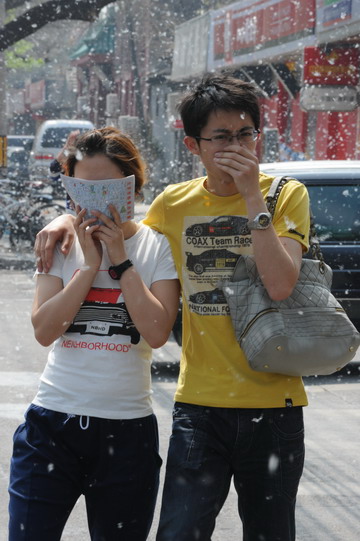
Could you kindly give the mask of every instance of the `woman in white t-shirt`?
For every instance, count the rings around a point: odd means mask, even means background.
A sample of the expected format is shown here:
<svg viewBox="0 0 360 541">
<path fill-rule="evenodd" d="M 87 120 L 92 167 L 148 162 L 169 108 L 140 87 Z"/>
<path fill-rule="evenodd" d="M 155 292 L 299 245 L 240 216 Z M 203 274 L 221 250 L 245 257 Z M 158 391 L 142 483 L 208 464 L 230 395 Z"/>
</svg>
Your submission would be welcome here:
<svg viewBox="0 0 360 541">
<path fill-rule="evenodd" d="M 53 345 L 35 397 L 26 414 L 25 421 L 15 432 L 10 478 L 10 541 L 60 541 L 63 529 L 73 507 L 81 494 L 85 496 L 90 535 L 93 541 L 111 540 L 141 541 L 146 539 L 151 526 L 158 488 L 161 460 L 158 454 L 157 422 L 151 407 L 151 350 L 165 344 L 176 316 L 179 296 L 179 287 L 168 241 L 163 235 L 131 220 L 122 222 L 114 206 L 110 206 L 112 219 L 98 211 L 92 211 L 93 218 L 85 219 L 86 209 L 79 210 L 75 221 L 76 239 L 66 257 L 58 244 L 52 267 L 48 273 L 38 273 L 32 315 L 35 338 L 44 346 Z M 63 166 L 66 175 L 87 180 L 121 179 L 135 174 L 135 192 L 139 193 L 145 179 L 145 167 L 138 150 L 130 139 L 114 127 L 90 131 L 78 136 L 67 154 Z"/>
</svg>

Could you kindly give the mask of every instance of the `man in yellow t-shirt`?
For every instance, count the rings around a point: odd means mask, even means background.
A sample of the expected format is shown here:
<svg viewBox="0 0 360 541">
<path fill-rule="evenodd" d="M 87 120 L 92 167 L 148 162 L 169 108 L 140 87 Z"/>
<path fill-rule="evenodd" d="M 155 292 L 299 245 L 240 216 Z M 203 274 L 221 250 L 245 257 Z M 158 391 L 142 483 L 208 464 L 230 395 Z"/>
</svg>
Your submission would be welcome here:
<svg viewBox="0 0 360 541">
<path fill-rule="evenodd" d="M 209 541 L 215 526 L 215 519 L 227 496 L 232 477 L 239 497 L 239 513 L 243 522 L 244 539 L 251 541 L 263 539 L 295 541 L 294 510 L 297 490 L 303 467 L 304 443 L 302 407 L 308 403 L 301 378 L 256 372 L 250 369 L 235 338 L 226 301 L 217 283 L 231 276 L 239 254 L 253 254 L 265 287 L 272 298 L 278 300 L 288 297 L 297 280 L 303 252 L 308 249 L 309 201 L 306 187 L 297 181 L 288 182 L 281 192 L 272 224 L 264 200 L 273 178 L 259 172 L 255 149 L 259 134 L 259 107 L 253 86 L 225 75 L 208 75 L 184 97 L 179 107 L 186 135 L 183 141 L 190 152 L 200 157 L 207 173 L 205 177 L 168 186 L 151 205 L 144 222 L 166 235 L 170 242 L 182 287 L 183 303 L 183 339 L 179 379 L 175 397 L 173 429 L 170 442 L 157 541 Z"/>
<path fill-rule="evenodd" d="M 260 110 L 255 90 L 252 85 L 225 74 L 208 74 L 182 98 L 179 108 L 186 134 L 184 142 L 189 151 L 200 158 L 206 171 L 205 177 L 169 186 L 152 203 L 144 222 L 167 236 L 170 243 L 182 287 L 183 303 L 183 340 L 179 379 L 175 397 L 172 434 L 170 439 L 159 528 L 156 541 L 210 541 L 217 516 L 226 499 L 232 478 L 238 495 L 238 507 L 243 526 L 243 540 L 248 541 L 295 541 L 295 501 L 304 461 L 304 431 L 302 407 L 308 403 L 301 378 L 251 371 L 236 340 L 226 302 L 218 283 L 231 275 L 240 254 L 252 254 L 263 282 L 271 298 L 278 301 L 289 296 L 298 278 L 302 255 L 308 248 L 309 222 L 309 201 L 306 188 L 297 181 L 289 181 L 281 191 L 273 221 L 268 213 L 264 198 L 273 179 L 261 173 L 255 151 L 260 132 Z M 61 225 L 52 226 L 38 236 L 36 250 L 42 264 L 47 265 L 55 240 L 64 235 L 62 249 L 68 249 L 71 224 L 64 220 Z"/>
</svg>

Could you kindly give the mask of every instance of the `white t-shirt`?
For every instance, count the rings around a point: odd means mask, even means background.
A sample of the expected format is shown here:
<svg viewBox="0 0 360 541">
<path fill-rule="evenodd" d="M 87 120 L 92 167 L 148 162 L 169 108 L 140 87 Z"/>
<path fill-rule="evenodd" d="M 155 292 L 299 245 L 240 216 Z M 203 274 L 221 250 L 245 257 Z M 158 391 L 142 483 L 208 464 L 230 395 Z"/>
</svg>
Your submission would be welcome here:
<svg viewBox="0 0 360 541">
<path fill-rule="evenodd" d="M 73 322 L 64 334 L 55 341 L 49 354 L 47 363 L 41 378 L 38 392 L 32 403 L 48 409 L 66 413 L 112 419 L 128 419 L 144 417 L 152 413 L 151 398 L 151 366 L 152 349 L 137 331 L 127 311 L 119 283 L 108 276 L 108 269 L 111 264 L 105 248 L 103 259 L 97 275 L 89 292 Z M 177 278 L 170 248 L 166 237 L 142 224 L 137 233 L 125 241 L 127 253 L 147 287 L 157 281 Z M 49 274 L 62 278 L 64 287 L 84 263 L 84 257 L 79 243 L 76 239 L 67 257 L 62 256 L 58 246 L 54 255 L 54 262 Z"/>
</svg>

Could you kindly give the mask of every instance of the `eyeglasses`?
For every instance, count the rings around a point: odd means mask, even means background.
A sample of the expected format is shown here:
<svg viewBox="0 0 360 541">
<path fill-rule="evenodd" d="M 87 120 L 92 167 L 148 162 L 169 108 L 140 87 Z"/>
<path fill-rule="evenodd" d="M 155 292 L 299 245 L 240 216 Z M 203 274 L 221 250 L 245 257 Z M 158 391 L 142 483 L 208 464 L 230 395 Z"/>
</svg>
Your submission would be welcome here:
<svg viewBox="0 0 360 541">
<path fill-rule="evenodd" d="M 226 146 L 227 144 L 231 144 L 233 139 L 236 138 L 239 143 L 250 143 L 255 142 L 258 138 L 260 134 L 260 130 L 256 129 L 247 129 L 245 130 L 241 130 L 233 134 L 228 134 L 222 133 L 209 138 L 202 137 L 198 136 L 195 137 L 196 140 L 203 140 L 212 142 L 218 146 Z"/>
</svg>

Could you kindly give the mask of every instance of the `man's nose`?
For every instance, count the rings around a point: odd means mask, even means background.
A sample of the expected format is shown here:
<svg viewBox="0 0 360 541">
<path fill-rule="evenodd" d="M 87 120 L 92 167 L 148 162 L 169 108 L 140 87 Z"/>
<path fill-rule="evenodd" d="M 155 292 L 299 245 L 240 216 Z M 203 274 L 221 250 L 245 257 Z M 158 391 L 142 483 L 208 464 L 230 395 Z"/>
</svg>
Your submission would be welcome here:
<svg viewBox="0 0 360 541">
<path fill-rule="evenodd" d="M 239 138 L 238 134 L 232 134 L 234 135 L 229 135 L 228 140 L 228 145 L 233 145 L 235 144 L 241 146 L 240 142 L 240 138 Z"/>
</svg>

